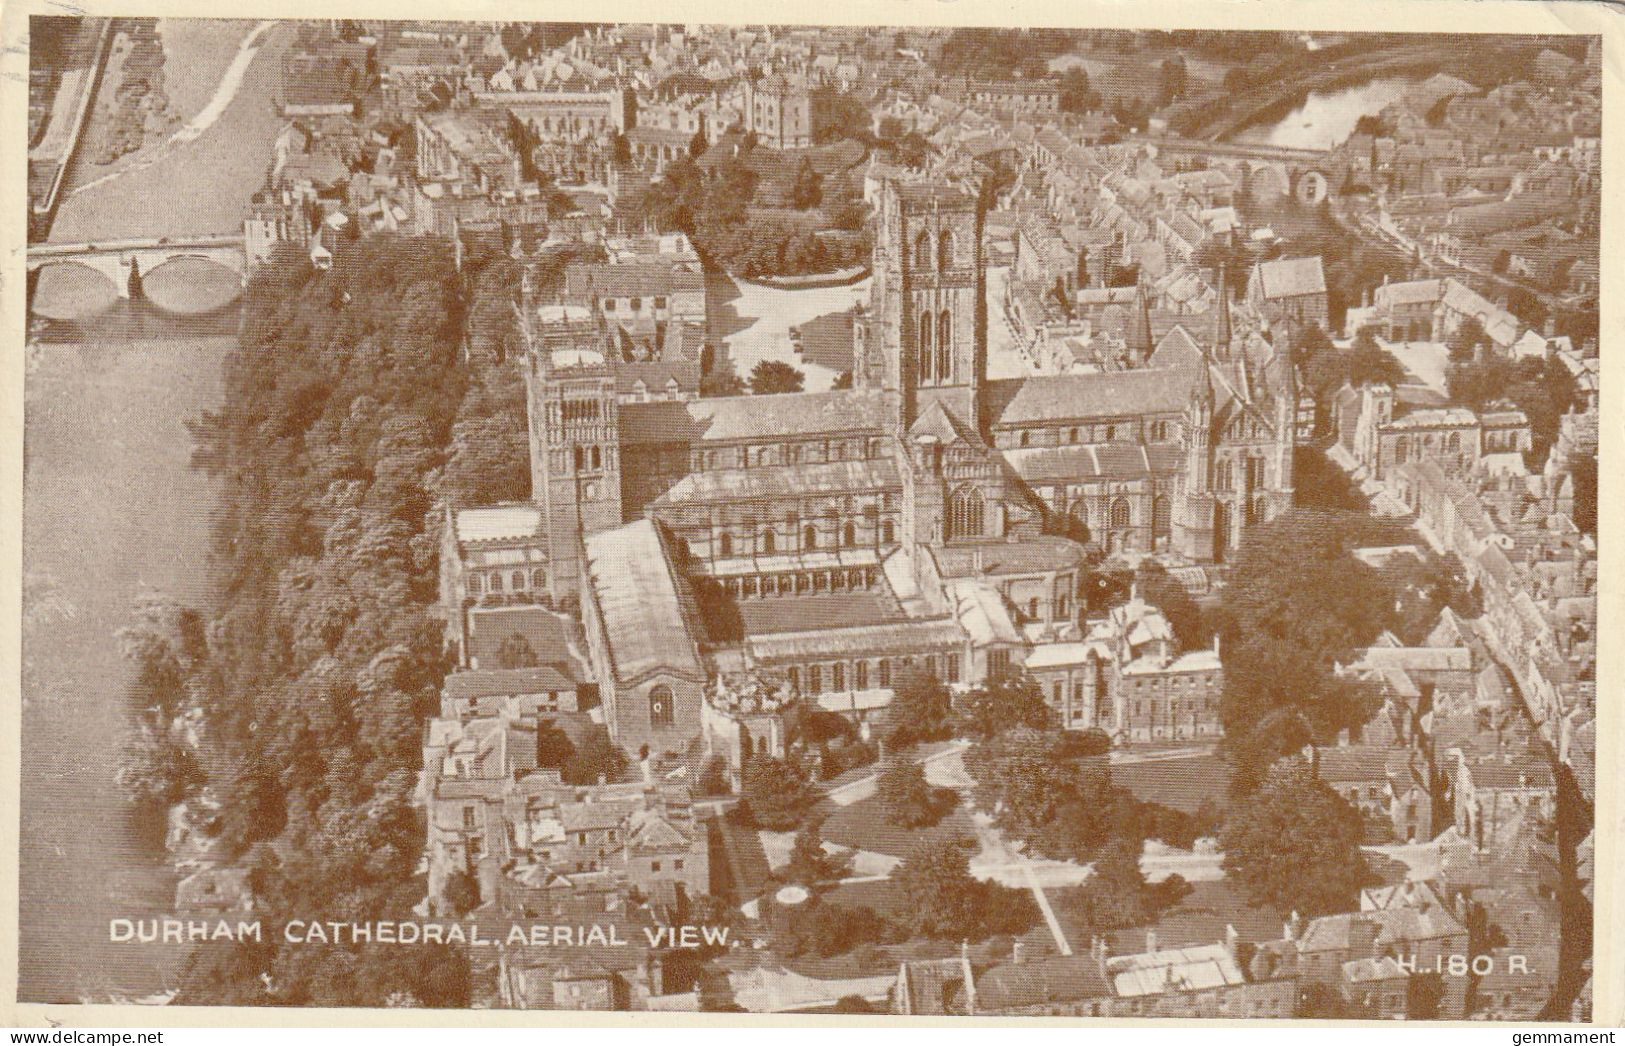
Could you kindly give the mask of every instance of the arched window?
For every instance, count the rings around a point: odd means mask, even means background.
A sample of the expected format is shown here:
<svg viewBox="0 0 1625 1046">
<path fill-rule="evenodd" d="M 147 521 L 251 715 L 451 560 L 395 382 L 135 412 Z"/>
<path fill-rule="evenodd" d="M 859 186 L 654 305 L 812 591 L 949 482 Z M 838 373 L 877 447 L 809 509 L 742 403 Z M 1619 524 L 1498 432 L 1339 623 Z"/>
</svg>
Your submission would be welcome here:
<svg viewBox="0 0 1625 1046">
<path fill-rule="evenodd" d="M 1254 503 L 1253 522 L 1267 522 L 1269 518 L 1267 501 L 1262 497 L 1258 497 Z"/>
<path fill-rule="evenodd" d="M 527 579 L 526 574 L 522 571 L 513 571 L 510 577 L 510 581 L 512 589 L 517 592 L 523 590 L 527 587 Z"/>
<path fill-rule="evenodd" d="M 1171 531 L 1171 508 L 1170 499 L 1166 496 L 1157 496 L 1153 502 L 1153 530 L 1156 535 L 1165 536 Z"/>
<path fill-rule="evenodd" d="M 500 573 L 494 572 L 489 575 L 489 584 L 491 592 L 501 592 L 503 589 L 503 579 Z"/>
<path fill-rule="evenodd" d="M 951 232 L 944 230 L 940 235 L 938 247 L 938 270 L 947 271 L 953 267 L 953 240 Z"/>
<path fill-rule="evenodd" d="M 1395 452 L 1395 460 L 1399 462 L 1404 462 L 1408 460 L 1409 446 L 1409 440 L 1405 437 L 1401 437 L 1396 441 Z"/>
<path fill-rule="evenodd" d="M 868 661 L 860 660 L 854 664 L 854 686 L 858 689 L 866 689 L 868 685 Z"/>
<path fill-rule="evenodd" d="M 590 455 L 592 469 L 597 470 L 601 469 L 602 465 L 600 448 L 596 445 L 591 448 Z"/>
<path fill-rule="evenodd" d="M 730 556 L 732 553 L 732 547 L 731 534 L 723 530 L 718 536 L 718 553 L 722 556 Z"/>
<path fill-rule="evenodd" d="M 822 693 L 822 671 L 820 665 L 815 664 L 808 667 L 807 678 L 808 676 L 808 692 L 814 694 Z"/>
<path fill-rule="evenodd" d="M 1110 525 L 1115 528 L 1125 527 L 1130 524 L 1130 508 L 1127 498 L 1118 497 L 1112 504 L 1110 511 Z"/>
<path fill-rule="evenodd" d="M 656 728 L 669 727 L 675 724 L 674 696 L 671 688 L 662 684 L 652 688 L 648 695 L 650 726 Z"/>
<path fill-rule="evenodd" d="M 775 533 L 770 529 L 763 532 L 761 538 L 761 549 L 766 554 L 772 554 L 775 550 Z"/>
<path fill-rule="evenodd" d="M 1451 432 L 1447 439 L 1447 449 L 1455 451 L 1460 449 L 1460 434 L 1456 432 Z"/>
<path fill-rule="evenodd" d="M 467 579 L 467 589 L 470 595 L 477 595 L 481 594 L 483 586 L 481 577 L 477 574 L 470 574 Z"/>
<path fill-rule="evenodd" d="M 546 578 L 546 570 L 539 568 L 532 571 L 532 587 L 539 590 L 545 588 L 547 583 Z"/>
<path fill-rule="evenodd" d="M 893 521 L 888 519 L 882 522 L 881 526 L 882 542 L 888 544 L 895 542 L 895 527 Z"/>
<path fill-rule="evenodd" d="M 930 236 L 928 232 L 922 231 L 917 238 L 915 254 L 915 269 L 923 271 L 930 271 L 932 256 Z"/>
<path fill-rule="evenodd" d="M 843 662 L 836 662 L 832 667 L 832 689 L 837 691 L 845 689 L 845 667 Z"/>
<path fill-rule="evenodd" d="M 920 381 L 927 382 L 934 380 L 933 330 L 934 326 L 931 311 L 921 312 L 919 323 L 919 343 Z"/>
<path fill-rule="evenodd" d="M 950 313 L 947 309 L 940 313 L 938 325 L 938 360 L 937 373 L 939 380 L 947 381 L 952 379 L 952 327 Z"/>
<path fill-rule="evenodd" d="M 950 537 L 981 535 L 984 531 L 985 513 L 984 501 L 980 491 L 974 487 L 964 487 L 953 495 L 950 520 Z"/>
<path fill-rule="evenodd" d="M 578 446 L 573 449 L 573 457 L 574 469 L 578 472 L 583 470 L 585 466 L 585 457 L 583 448 Z"/>
<path fill-rule="evenodd" d="M 878 663 L 877 669 L 878 681 L 879 685 L 883 687 L 891 685 L 891 663 L 889 659 L 882 658 Z"/>
<path fill-rule="evenodd" d="M 1027 613 L 1027 617 L 1032 620 L 1036 620 L 1039 616 L 1039 601 L 1036 597 L 1028 600 Z"/>
<path fill-rule="evenodd" d="M 798 667 L 792 666 L 787 670 L 787 676 L 789 688 L 794 692 L 800 692 L 800 672 Z"/>
<path fill-rule="evenodd" d="M 803 548 L 807 550 L 817 549 L 817 534 L 816 529 L 813 524 L 808 524 L 804 527 L 803 534 Z"/>
<path fill-rule="evenodd" d="M 844 526 L 842 534 L 842 539 L 844 546 L 851 547 L 856 544 L 856 535 L 855 524 L 849 521 Z"/>
</svg>

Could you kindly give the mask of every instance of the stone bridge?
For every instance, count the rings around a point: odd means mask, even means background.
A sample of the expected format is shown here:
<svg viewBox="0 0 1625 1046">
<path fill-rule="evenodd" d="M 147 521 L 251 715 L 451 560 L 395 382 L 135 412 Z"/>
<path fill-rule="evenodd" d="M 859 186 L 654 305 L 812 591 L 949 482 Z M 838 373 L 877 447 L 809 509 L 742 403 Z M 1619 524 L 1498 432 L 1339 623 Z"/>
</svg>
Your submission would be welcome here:
<svg viewBox="0 0 1625 1046">
<path fill-rule="evenodd" d="M 184 260 L 202 260 L 232 271 L 246 283 L 247 267 L 242 236 L 230 234 L 150 239 L 109 240 L 93 243 L 50 243 L 29 245 L 27 252 L 27 265 L 31 287 L 40 272 L 51 266 L 76 265 L 98 272 L 111 281 L 119 297 L 128 297 L 132 266 L 138 266 L 143 280 L 168 263 Z"/>
<path fill-rule="evenodd" d="M 1171 136 L 1143 136 L 1138 140 L 1155 147 L 1159 157 L 1201 157 L 1212 160 L 1240 161 L 1246 165 L 1253 182 L 1254 192 L 1290 194 L 1303 204 L 1317 204 L 1326 199 L 1344 176 L 1343 162 L 1333 152 L 1211 141 Z"/>
</svg>

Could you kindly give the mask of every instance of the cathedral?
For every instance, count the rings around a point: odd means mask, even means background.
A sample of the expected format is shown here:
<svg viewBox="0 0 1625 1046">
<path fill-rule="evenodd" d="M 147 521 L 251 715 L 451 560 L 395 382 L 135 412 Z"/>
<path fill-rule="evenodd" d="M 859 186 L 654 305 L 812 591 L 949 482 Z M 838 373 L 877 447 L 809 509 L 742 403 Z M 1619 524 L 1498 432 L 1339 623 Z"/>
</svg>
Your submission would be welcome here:
<svg viewBox="0 0 1625 1046">
<path fill-rule="evenodd" d="M 551 603 L 579 608 L 611 735 L 627 750 L 683 753 L 696 743 L 706 682 L 722 671 L 772 666 L 800 690 L 861 719 L 864 705 L 888 702 L 890 675 L 904 664 L 925 665 L 950 682 L 973 682 L 1022 660 L 1035 644 L 1065 640 L 1081 627 L 1086 542 L 1131 562 L 1146 553 L 1179 564 L 1223 564 L 1252 527 L 1290 504 L 1297 393 L 1286 334 L 1227 301 L 1153 342 L 1146 302 L 1129 331 L 1130 368 L 1113 371 L 989 381 L 983 207 L 974 193 L 945 183 L 891 182 L 878 199 L 871 298 L 853 313 L 853 388 L 826 392 L 629 403 L 617 394 L 616 367 L 591 306 L 523 304 L 533 500 L 521 540 Z M 458 593 L 480 590 L 453 577 Z"/>
</svg>

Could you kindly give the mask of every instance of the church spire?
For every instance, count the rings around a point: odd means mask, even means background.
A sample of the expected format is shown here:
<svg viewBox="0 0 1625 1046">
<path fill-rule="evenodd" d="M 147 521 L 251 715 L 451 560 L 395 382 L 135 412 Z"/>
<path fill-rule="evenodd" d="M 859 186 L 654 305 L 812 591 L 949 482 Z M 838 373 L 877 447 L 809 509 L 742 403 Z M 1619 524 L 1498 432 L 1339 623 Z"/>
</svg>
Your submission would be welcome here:
<svg viewBox="0 0 1625 1046">
<path fill-rule="evenodd" d="M 1227 267 L 1221 262 L 1218 279 L 1218 298 L 1213 333 L 1213 353 L 1217 359 L 1228 359 L 1233 332 L 1230 305 L 1230 294 L 1227 275 Z"/>
<path fill-rule="evenodd" d="M 1138 280 L 1136 306 L 1125 335 L 1125 343 L 1131 357 L 1136 364 L 1143 364 L 1151 355 L 1154 350 L 1154 342 L 1150 311 L 1150 295 L 1146 280 L 1143 275 Z"/>
</svg>

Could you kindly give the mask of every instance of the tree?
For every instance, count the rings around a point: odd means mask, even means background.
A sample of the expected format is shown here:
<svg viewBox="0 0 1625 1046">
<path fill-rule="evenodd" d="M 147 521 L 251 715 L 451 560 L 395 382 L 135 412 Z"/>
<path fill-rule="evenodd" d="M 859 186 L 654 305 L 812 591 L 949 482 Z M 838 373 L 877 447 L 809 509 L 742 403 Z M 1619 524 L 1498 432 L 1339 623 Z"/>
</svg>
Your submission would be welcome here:
<svg viewBox="0 0 1625 1046">
<path fill-rule="evenodd" d="M 810 160 L 804 157 L 799 165 L 792 185 L 790 197 L 792 205 L 799 210 L 807 210 L 818 206 L 822 199 L 822 179 L 812 166 Z"/>
<path fill-rule="evenodd" d="M 605 728 L 597 725 L 581 742 L 572 755 L 566 760 L 561 768 L 561 777 L 565 783 L 576 785 L 598 784 L 602 781 L 613 782 L 621 777 L 626 768 L 626 757 L 620 748 L 611 741 Z"/>
<path fill-rule="evenodd" d="M 181 736 L 158 717 L 150 714 L 141 717 L 131 735 L 126 738 L 116 779 L 127 799 L 134 803 L 168 806 L 181 801 L 195 788 L 205 783 L 207 779 L 194 753 Z"/>
<path fill-rule="evenodd" d="M 924 741 L 939 740 L 950 736 L 952 731 L 953 697 L 948 687 L 928 671 L 914 667 L 905 668 L 895 685 L 893 701 L 887 712 L 888 733 L 886 742 L 895 749 Z"/>
<path fill-rule="evenodd" d="M 1106 846 L 1092 863 L 1091 873 L 1079 892 L 1069 899 L 1067 906 L 1073 914 L 1085 922 L 1091 935 L 1103 936 L 1113 931 L 1145 924 L 1153 914 L 1148 903 L 1148 887 L 1139 865 L 1139 852 L 1132 842 L 1120 841 Z"/>
<path fill-rule="evenodd" d="M 1365 828 L 1361 813 L 1316 776 L 1302 759 L 1280 761 L 1268 771 L 1256 792 L 1233 806 L 1221 833 L 1225 872 L 1245 888 L 1254 903 L 1311 916 L 1356 909 L 1360 889 L 1375 881 L 1361 849 Z"/>
<path fill-rule="evenodd" d="M 807 824 L 796 833 L 784 875 L 789 882 L 796 883 L 815 891 L 820 887 L 838 880 L 847 874 L 850 861 L 824 851 L 821 834 L 816 824 Z"/>
<path fill-rule="evenodd" d="M 1357 387 L 1372 384 L 1386 384 L 1396 387 L 1405 380 L 1405 371 L 1400 362 L 1380 346 L 1370 328 L 1361 328 L 1357 333 L 1348 355 L 1347 370 L 1349 383 Z"/>
<path fill-rule="evenodd" d="M 851 370 L 847 370 L 839 372 L 832 381 L 831 390 L 848 390 L 853 388 L 853 375 Z"/>
<path fill-rule="evenodd" d="M 781 361 L 771 360 L 762 360 L 753 368 L 749 382 L 752 395 L 767 395 L 800 392 L 804 385 L 804 373 Z"/>
<path fill-rule="evenodd" d="M 497 667 L 503 669 L 515 669 L 535 667 L 540 664 L 538 656 L 524 635 L 516 632 L 503 639 L 499 645 L 496 655 Z"/>
<path fill-rule="evenodd" d="M 753 823 L 762 828 L 775 831 L 787 831 L 800 825 L 816 800 L 816 795 L 804 772 L 794 763 L 767 755 L 756 755 L 745 768 L 742 784 L 742 804 Z"/>
<path fill-rule="evenodd" d="M 1450 361 L 1454 363 L 1471 363 L 1477 358 L 1478 353 L 1489 346 L 1490 340 L 1481 322 L 1473 317 L 1466 317 L 1446 339 L 1446 344 Z"/>
<path fill-rule="evenodd" d="M 1595 537 L 1597 532 L 1598 506 L 1598 463 L 1594 454 L 1574 458 L 1571 468 L 1574 491 L 1574 524 L 1582 531 Z"/>
<path fill-rule="evenodd" d="M 888 822 L 905 828 L 921 828 L 936 824 L 954 806 L 955 796 L 951 789 L 937 789 L 930 784 L 921 765 L 911 760 L 893 758 L 881 772 L 877 784 L 877 793 L 885 808 Z"/>
<path fill-rule="evenodd" d="M 746 384 L 730 370 L 721 369 L 711 371 L 703 376 L 700 383 L 700 394 L 705 397 L 719 397 L 743 395 L 746 391 Z"/>
<path fill-rule="evenodd" d="M 1050 728 L 1056 722 L 1056 714 L 1045 701 L 1039 683 L 1023 673 L 1009 672 L 989 679 L 980 686 L 971 689 L 956 699 L 954 711 L 959 733 L 987 739 L 1002 731 L 1021 726 L 1042 730 Z"/>
<path fill-rule="evenodd" d="M 568 734 L 550 719 L 543 719 L 538 722 L 536 733 L 537 766 L 544 769 L 562 769 L 576 754 L 575 747 Z"/>
<path fill-rule="evenodd" d="M 1029 893 L 992 882 L 981 882 L 970 876 L 967 852 L 953 841 L 928 837 L 917 844 L 893 873 L 890 884 L 909 929 L 916 934 L 953 940 L 980 940 L 996 933 L 1022 934 L 1036 922 L 1037 912 Z"/>
<path fill-rule="evenodd" d="M 1178 99 L 1186 93 L 1188 82 L 1187 68 L 1183 56 L 1176 54 L 1163 61 L 1159 68 L 1159 103 L 1165 106 Z"/>
<path fill-rule="evenodd" d="M 447 877 L 443 892 L 443 897 L 449 912 L 455 917 L 460 918 L 481 905 L 480 889 L 477 879 L 466 870 L 458 870 Z"/>
<path fill-rule="evenodd" d="M 1309 738 L 1327 740 L 1341 729 L 1362 725 L 1375 709 L 1368 690 L 1333 671 L 1335 664 L 1348 663 L 1384 629 L 1393 599 L 1374 570 L 1348 552 L 1369 533 L 1369 521 L 1354 514 L 1296 509 L 1250 530 L 1222 596 L 1219 612 L 1224 645 L 1225 689 L 1220 703 L 1234 788 L 1249 789 L 1274 759 L 1298 748 Z"/>
<path fill-rule="evenodd" d="M 1119 797 L 1111 786 L 1109 768 L 1098 764 L 1082 764 L 1066 753 L 1067 744 L 1061 731 L 1046 732 L 1027 726 L 1016 726 L 973 746 L 964 757 L 966 769 L 976 781 L 976 801 L 982 809 L 994 813 L 998 824 L 1009 836 L 1026 841 L 1035 852 L 1060 859 L 1084 859 L 1109 838 L 1118 815 Z"/>
<path fill-rule="evenodd" d="M 1072 67 L 1061 76 L 1058 106 L 1061 111 L 1076 114 L 1086 113 L 1099 107 L 1100 99 L 1092 90 L 1087 72 L 1081 67 Z"/>
<path fill-rule="evenodd" d="M 780 944 L 790 957 L 809 953 L 825 958 L 844 953 L 861 946 L 885 940 L 892 935 L 892 928 L 885 918 L 868 906 L 848 906 L 814 898 L 789 910 Z"/>
<path fill-rule="evenodd" d="M 691 139 L 688 147 L 689 155 L 697 160 L 708 150 L 709 144 L 704 129 L 700 127 L 695 133 Z"/>
<path fill-rule="evenodd" d="M 1147 557 L 1141 563 L 1136 573 L 1136 583 L 1141 598 L 1162 612 L 1174 634 L 1180 650 L 1191 650 L 1207 646 L 1211 640 L 1206 627 L 1201 609 L 1184 585 L 1171 575 L 1161 563 Z"/>
</svg>

